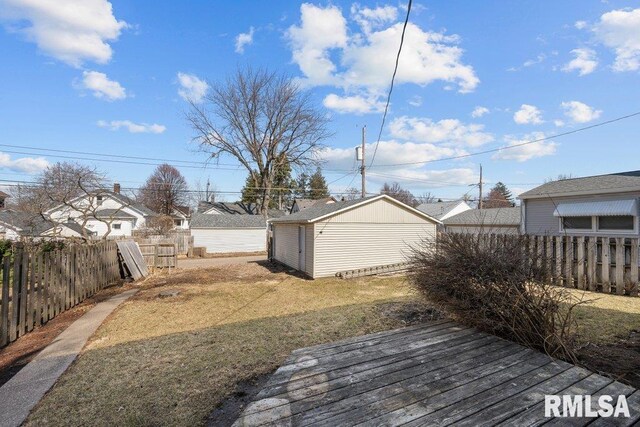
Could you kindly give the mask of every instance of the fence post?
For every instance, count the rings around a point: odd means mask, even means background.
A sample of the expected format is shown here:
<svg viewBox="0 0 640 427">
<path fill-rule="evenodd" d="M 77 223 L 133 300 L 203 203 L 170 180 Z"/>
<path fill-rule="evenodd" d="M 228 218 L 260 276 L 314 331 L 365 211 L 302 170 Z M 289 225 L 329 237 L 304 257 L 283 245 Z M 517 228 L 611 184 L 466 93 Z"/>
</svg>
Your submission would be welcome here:
<svg viewBox="0 0 640 427">
<path fill-rule="evenodd" d="M 639 239 L 637 238 L 631 238 L 630 264 L 630 276 L 629 285 L 627 289 L 628 295 L 633 296 L 638 296 L 638 264 L 639 260 L 638 257 L 639 247 L 638 249 Z"/>
<path fill-rule="evenodd" d="M 4 255 L 3 258 L 2 287 L 2 305 L 0 308 L 0 346 L 6 345 L 9 341 L 9 297 L 11 260 L 10 256 Z"/>
<path fill-rule="evenodd" d="M 587 243 L 587 289 L 590 291 L 596 291 L 596 274 L 597 252 L 597 237 L 589 237 Z"/>
</svg>

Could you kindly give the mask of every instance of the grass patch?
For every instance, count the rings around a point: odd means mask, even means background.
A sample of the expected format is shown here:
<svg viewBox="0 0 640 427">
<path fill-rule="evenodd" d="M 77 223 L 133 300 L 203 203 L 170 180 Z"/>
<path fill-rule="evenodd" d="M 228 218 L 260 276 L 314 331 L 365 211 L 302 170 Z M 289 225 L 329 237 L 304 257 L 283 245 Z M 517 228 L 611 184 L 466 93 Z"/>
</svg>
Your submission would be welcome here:
<svg viewBox="0 0 640 427">
<path fill-rule="evenodd" d="M 78 359 L 34 410 L 28 420 L 27 425 L 55 424 L 60 425 L 202 425 L 213 409 L 234 392 L 237 384 L 274 371 L 293 349 L 401 326 L 406 323 L 385 313 L 391 303 L 414 302 L 417 298 L 401 278 L 394 277 L 351 280 L 329 279 L 309 281 L 279 272 L 274 273 L 256 264 L 181 272 L 155 278 L 144 283 L 141 292 L 121 306 L 97 332 Z M 158 298 L 162 290 L 180 290 L 177 297 Z"/>
</svg>

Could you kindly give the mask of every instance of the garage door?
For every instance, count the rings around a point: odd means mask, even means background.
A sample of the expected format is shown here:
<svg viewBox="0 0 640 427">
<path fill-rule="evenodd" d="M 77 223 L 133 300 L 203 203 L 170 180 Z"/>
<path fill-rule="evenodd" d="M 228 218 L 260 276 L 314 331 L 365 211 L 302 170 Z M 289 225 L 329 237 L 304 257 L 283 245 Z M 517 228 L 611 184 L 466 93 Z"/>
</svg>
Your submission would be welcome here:
<svg viewBox="0 0 640 427">
<path fill-rule="evenodd" d="M 259 229 L 192 229 L 191 233 L 194 238 L 194 247 L 205 247 L 208 253 L 256 252 L 261 251 L 266 251 L 266 229 L 263 228 Z"/>
</svg>

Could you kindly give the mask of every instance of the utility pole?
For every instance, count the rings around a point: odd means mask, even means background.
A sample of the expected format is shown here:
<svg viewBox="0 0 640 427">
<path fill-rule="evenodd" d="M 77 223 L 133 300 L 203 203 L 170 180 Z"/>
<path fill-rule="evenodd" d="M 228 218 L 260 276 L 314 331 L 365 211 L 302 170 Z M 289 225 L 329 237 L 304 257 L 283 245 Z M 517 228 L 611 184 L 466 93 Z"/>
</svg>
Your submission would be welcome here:
<svg viewBox="0 0 640 427">
<path fill-rule="evenodd" d="M 205 201 L 209 202 L 209 194 L 210 182 L 209 178 L 208 178 L 206 186 Z"/>
<path fill-rule="evenodd" d="M 483 209 L 483 187 L 482 170 L 482 166 L 480 163 L 480 170 L 479 189 L 479 209 Z"/>
<path fill-rule="evenodd" d="M 362 192 L 361 197 L 364 198 L 366 197 L 366 184 L 365 167 L 366 169 L 365 162 L 365 142 L 366 128 L 366 124 L 362 129 L 362 135 L 361 158 L 361 175 L 362 179 L 361 186 L 361 190 Z"/>
</svg>

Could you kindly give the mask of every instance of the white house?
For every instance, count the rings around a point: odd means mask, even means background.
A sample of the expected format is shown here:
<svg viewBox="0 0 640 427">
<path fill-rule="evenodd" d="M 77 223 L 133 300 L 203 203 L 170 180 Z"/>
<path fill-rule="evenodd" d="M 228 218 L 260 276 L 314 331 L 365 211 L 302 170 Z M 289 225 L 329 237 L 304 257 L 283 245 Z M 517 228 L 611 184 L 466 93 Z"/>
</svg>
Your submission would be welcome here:
<svg viewBox="0 0 640 427">
<path fill-rule="evenodd" d="M 51 238 L 55 239 L 60 238 L 71 238 L 69 237 L 81 238 L 85 236 L 89 237 L 91 233 L 89 230 L 84 230 L 84 234 L 81 226 L 75 222 L 63 223 L 58 223 L 46 220 L 39 215 L 5 209 L 0 211 L 0 239 L 5 239 L 15 241 L 21 240 L 23 238 Z"/>
<path fill-rule="evenodd" d="M 406 262 L 411 252 L 411 248 L 426 242 L 435 245 L 436 227 L 440 221 L 420 211 L 402 203 L 386 195 L 376 195 L 368 198 L 324 204 L 316 204 L 291 215 L 269 220 L 272 231 L 272 256 L 275 260 L 305 273 L 312 278 L 331 276 L 343 271 L 387 265 Z"/>
<path fill-rule="evenodd" d="M 461 200 L 453 201 L 444 202 L 442 201 L 420 204 L 416 209 L 428 215 L 441 221 L 443 221 L 451 217 L 472 209 L 465 201 Z"/>
<path fill-rule="evenodd" d="M 191 219 L 191 235 L 194 239 L 194 247 L 205 247 L 208 253 L 229 253 L 252 252 L 266 252 L 267 227 L 265 217 L 258 215 L 246 215 L 202 214 L 194 213 Z"/>
<path fill-rule="evenodd" d="M 108 233 L 108 237 L 127 236 L 132 236 L 133 231 L 144 228 L 148 220 L 158 215 L 145 206 L 119 193 L 119 185 L 115 184 L 114 191 L 106 190 L 99 190 L 72 199 L 45 212 L 54 222 L 61 224 L 73 221 L 84 226 L 99 238 L 104 236 Z"/>
<path fill-rule="evenodd" d="M 191 215 L 191 208 L 187 206 L 177 206 L 173 209 L 172 216 L 174 222 L 175 228 L 179 230 L 189 230 L 189 223 Z"/>
</svg>

